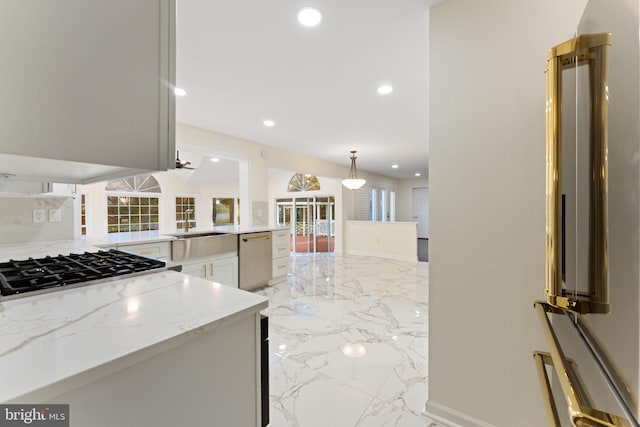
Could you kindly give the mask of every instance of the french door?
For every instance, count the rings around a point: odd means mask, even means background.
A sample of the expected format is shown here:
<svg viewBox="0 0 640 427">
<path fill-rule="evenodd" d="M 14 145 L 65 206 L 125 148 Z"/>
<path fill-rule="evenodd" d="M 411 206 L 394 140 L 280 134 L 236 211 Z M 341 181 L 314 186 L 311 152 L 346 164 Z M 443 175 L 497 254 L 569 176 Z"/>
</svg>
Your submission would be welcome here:
<svg viewBox="0 0 640 427">
<path fill-rule="evenodd" d="M 291 234 L 291 251 L 295 253 L 316 252 L 333 252 L 335 248 L 335 200 L 333 196 L 318 197 L 299 197 L 276 200 L 277 212 L 276 217 L 278 226 L 288 226 Z"/>
</svg>

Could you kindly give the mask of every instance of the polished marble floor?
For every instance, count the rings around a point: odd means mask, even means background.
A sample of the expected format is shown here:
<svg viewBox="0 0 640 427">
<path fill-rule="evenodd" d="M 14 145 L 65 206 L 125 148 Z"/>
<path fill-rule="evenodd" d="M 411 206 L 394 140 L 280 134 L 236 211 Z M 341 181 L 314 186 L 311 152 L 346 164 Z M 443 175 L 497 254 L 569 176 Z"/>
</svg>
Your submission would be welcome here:
<svg viewBox="0 0 640 427">
<path fill-rule="evenodd" d="M 428 264 L 335 254 L 297 254 L 292 257 L 292 268 L 287 281 L 257 291 L 270 299 L 269 307 L 265 312 L 270 318 L 270 393 L 271 427 L 375 427 L 379 426 L 424 427 L 441 427 L 422 414 L 427 395 L 427 356 Z"/>
</svg>

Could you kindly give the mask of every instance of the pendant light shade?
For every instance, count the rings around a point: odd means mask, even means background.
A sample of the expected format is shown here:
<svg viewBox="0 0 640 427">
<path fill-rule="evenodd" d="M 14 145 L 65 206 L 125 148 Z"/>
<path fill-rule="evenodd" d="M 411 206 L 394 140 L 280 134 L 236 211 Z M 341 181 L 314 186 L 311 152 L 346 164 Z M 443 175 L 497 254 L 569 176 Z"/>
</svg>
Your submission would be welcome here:
<svg viewBox="0 0 640 427">
<path fill-rule="evenodd" d="M 357 172 L 355 151 L 351 150 L 351 165 L 349 174 L 348 178 L 341 181 L 342 185 L 349 189 L 354 190 L 361 188 L 366 182 L 366 180 L 358 178 Z"/>
</svg>

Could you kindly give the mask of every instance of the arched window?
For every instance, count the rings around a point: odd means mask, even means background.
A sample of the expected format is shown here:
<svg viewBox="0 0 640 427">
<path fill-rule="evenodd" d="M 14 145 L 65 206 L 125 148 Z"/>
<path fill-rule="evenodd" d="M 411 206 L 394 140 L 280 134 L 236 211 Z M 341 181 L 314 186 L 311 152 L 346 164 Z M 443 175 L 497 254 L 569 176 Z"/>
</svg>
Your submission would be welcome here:
<svg viewBox="0 0 640 427">
<path fill-rule="evenodd" d="M 145 174 L 113 180 L 107 182 L 105 189 L 107 191 L 127 192 L 160 193 L 161 191 L 158 181 L 150 174 Z"/>
<path fill-rule="evenodd" d="M 316 191 L 320 190 L 320 185 L 319 181 L 317 177 L 313 175 L 307 174 L 295 173 L 291 179 L 288 186 L 288 192 L 312 191 Z"/>
<path fill-rule="evenodd" d="M 159 229 L 159 197 L 161 190 L 159 182 L 150 174 L 135 176 L 108 181 L 105 188 L 107 195 L 107 223 L 108 233 L 149 231 Z"/>
</svg>

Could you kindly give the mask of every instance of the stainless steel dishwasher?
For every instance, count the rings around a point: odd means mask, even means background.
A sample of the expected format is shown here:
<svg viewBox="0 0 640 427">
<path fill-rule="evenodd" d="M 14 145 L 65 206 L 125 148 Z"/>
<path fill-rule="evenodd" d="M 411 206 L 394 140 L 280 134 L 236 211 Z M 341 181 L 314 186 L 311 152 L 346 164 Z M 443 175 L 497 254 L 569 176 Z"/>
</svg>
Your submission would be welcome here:
<svg viewBox="0 0 640 427">
<path fill-rule="evenodd" d="M 272 276 L 272 232 L 261 232 L 261 233 L 239 234 L 239 289 L 252 290 L 267 285 Z"/>
</svg>

